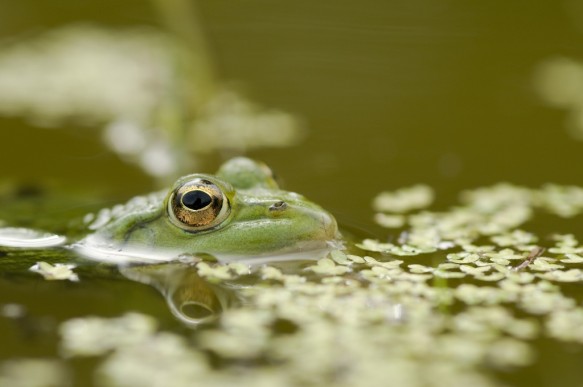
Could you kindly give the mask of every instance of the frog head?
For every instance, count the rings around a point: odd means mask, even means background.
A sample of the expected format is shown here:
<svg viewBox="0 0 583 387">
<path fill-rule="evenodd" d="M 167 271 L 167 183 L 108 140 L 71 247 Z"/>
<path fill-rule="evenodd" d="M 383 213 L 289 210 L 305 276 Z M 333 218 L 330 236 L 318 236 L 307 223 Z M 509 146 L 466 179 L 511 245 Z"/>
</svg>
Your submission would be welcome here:
<svg viewBox="0 0 583 387">
<path fill-rule="evenodd" d="M 333 216 L 301 195 L 280 189 L 270 169 L 264 164 L 245 158 L 234 158 L 222 165 L 215 175 L 203 174 L 192 174 L 179 178 L 167 192 L 133 199 L 103 222 L 92 228 L 96 230 L 79 244 L 85 248 L 113 246 L 117 255 L 133 254 L 138 250 L 149 257 L 155 256 L 171 259 L 178 256 L 206 254 L 219 257 L 261 257 L 323 249 L 339 239 L 337 224 Z"/>
</svg>

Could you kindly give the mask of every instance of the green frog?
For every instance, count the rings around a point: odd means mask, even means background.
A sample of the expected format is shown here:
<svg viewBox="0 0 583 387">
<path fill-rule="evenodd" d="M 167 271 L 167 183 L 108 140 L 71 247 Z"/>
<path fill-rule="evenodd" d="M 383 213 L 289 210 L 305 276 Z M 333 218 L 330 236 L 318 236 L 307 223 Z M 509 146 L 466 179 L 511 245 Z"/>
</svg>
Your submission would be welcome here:
<svg viewBox="0 0 583 387">
<path fill-rule="evenodd" d="M 255 262 L 259 259 L 271 260 L 281 258 L 315 258 L 315 253 L 337 248 L 341 244 L 337 224 L 333 216 L 322 208 L 296 193 L 280 189 L 271 170 L 265 165 L 247 158 L 239 157 L 230 160 L 223 164 L 215 175 L 193 174 L 179 178 L 169 190 L 131 199 L 128 203 L 103 210 L 84 219 L 93 233 L 71 246 L 83 256 L 104 261 L 119 262 L 158 262 L 204 256 L 211 256 L 221 261 L 228 261 L 252 258 Z"/>
<path fill-rule="evenodd" d="M 225 286 L 210 283 L 200 276 L 196 262 L 203 260 L 234 261 L 252 265 L 279 260 L 311 260 L 320 258 L 332 250 L 344 247 L 335 219 L 330 213 L 298 194 L 280 189 L 270 169 L 264 164 L 245 158 L 234 158 L 222 165 L 215 175 L 193 174 L 179 178 L 169 190 L 136 197 L 127 202 L 85 217 L 83 227 L 70 230 L 75 235 L 83 231 L 82 239 L 72 243 L 62 236 L 31 229 L 0 225 L 0 271 L 17 272 L 24 270 L 37 272 L 47 279 L 56 279 L 76 281 L 96 275 L 116 276 L 119 271 L 126 278 L 153 286 L 162 293 L 172 313 L 186 325 L 194 326 L 213 318 L 225 308 L 240 301 L 233 285 Z M 114 264 L 110 265 L 92 265 L 82 257 Z M 54 248 L 65 245 L 65 249 Z"/>
</svg>

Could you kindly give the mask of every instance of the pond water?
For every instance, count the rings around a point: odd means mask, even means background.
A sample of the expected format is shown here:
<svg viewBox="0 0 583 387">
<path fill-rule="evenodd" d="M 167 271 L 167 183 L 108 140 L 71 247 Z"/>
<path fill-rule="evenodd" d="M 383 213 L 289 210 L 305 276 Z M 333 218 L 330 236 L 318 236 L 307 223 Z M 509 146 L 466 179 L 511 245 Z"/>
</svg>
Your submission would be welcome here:
<svg viewBox="0 0 583 387">
<path fill-rule="evenodd" d="M 284 188 L 301 193 L 333 213 L 352 242 L 349 255 L 337 252 L 326 260 L 229 267 L 205 262 L 194 268 L 174 264 L 122 269 L 85 260 L 64 248 L 29 249 L 0 248 L 0 385 L 187 385 L 195 377 L 207 384 L 353 385 L 515 385 L 519 386 L 580 385 L 578 368 L 583 358 L 581 245 L 582 175 L 576 171 L 583 162 L 583 8 L 577 1 L 503 2 L 430 1 L 354 2 L 181 1 L 61 1 L 58 5 L 27 0 L 0 5 L 0 213 L 0 225 L 41 230 L 75 239 L 83 235 L 83 217 L 136 196 L 168 187 L 179 175 L 195 172 L 214 173 L 223 161 L 242 154 L 265 162 L 275 171 Z M 73 264 L 80 281 L 50 281 L 27 269 L 37 262 Z M 522 270 L 514 271 L 538 245 L 548 250 Z M 404 187 L 418 187 L 381 200 L 374 200 L 381 191 L 394 192 Z M 364 238 L 392 244 L 380 247 Z"/>
</svg>

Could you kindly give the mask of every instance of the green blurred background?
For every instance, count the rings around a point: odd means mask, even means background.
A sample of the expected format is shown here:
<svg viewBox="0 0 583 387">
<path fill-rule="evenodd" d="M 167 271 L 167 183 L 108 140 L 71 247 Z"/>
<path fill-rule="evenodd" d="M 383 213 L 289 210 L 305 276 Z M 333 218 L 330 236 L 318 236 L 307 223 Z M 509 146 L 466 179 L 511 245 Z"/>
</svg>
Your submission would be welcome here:
<svg viewBox="0 0 583 387">
<path fill-rule="evenodd" d="M 534 89 L 534 76 L 539 64 L 558 55 L 576 59 L 583 57 L 583 8 L 575 1 L 502 1 L 472 2 L 448 0 L 286 2 L 254 0 L 237 1 L 212 0 L 194 3 L 219 81 L 234 84 L 255 102 L 292 113 L 308 123 L 308 137 L 296 147 L 254 150 L 248 155 L 265 161 L 283 178 L 286 188 L 301 192 L 335 212 L 342 220 L 371 226 L 370 199 L 380 191 L 420 182 L 429 184 L 437 190 L 438 202 L 449 203 L 459 190 L 504 181 L 535 186 L 547 182 L 583 184 L 577 167 L 583 160 L 583 143 L 573 139 L 565 128 L 566 112 L 546 106 Z M 127 165 L 103 146 L 96 131 L 79 130 L 72 124 L 60 130 L 40 129 L 19 117 L 0 119 L 2 178 L 24 182 L 51 181 L 59 185 L 105 190 L 113 197 L 125 198 L 156 188 L 154 181 L 134 166 Z M 5 2 L 0 6 L 0 36 L 7 41 L 14 41 L 71 23 L 87 22 L 116 28 L 137 25 L 163 26 L 153 3 L 140 1 L 67 1 L 51 2 L 28 0 Z M 203 169 L 212 173 L 226 154 L 213 153 L 204 156 Z"/>
</svg>

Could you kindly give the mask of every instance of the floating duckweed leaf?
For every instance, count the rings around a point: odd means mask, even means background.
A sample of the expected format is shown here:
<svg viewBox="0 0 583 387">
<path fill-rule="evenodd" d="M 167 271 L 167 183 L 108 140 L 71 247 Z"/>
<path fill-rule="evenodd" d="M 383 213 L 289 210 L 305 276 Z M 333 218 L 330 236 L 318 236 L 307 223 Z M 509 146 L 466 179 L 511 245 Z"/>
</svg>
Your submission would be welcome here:
<svg viewBox="0 0 583 387">
<path fill-rule="evenodd" d="M 548 271 L 544 273 L 538 274 L 537 273 L 537 277 L 551 281 L 564 282 L 579 282 L 583 280 L 583 272 L 579 269 L 570 269 L 572 270 L 560 271 L 562 270 Z"/>
<path fill-rule="evenodd" d="M 500 256 L 495 256 L 490 258 L 490 261 L 498 265 L 504 266 L 508 266 L 510 263 L 510 261 L 508 259 L 499 257 Z"/>
<path fill-rule="evenodd" d="M 557 254 L 583 254 L 583 248 L 578 246 L 578 242 L 572 234 L 553 234 L 552 239 L 556 241 L 556 246 L 549 248 L 549 252 Z"/>
<path fill-rule="evenodd" d="M 373 266 L 371 269 L 371 271 L 381 278 L 390 278 L 394 271 L 391 271 L 391 270 L 381 266 Z"/>
<path fill-rule="evenodd" d="M 64 387 L 68 387 L 72 385 L 71 380 L 71 376 L 62 361 L 49 359 L 21 359 L 23 358 L 0 363 L 0 386 L 11 387 L 53 387 L 57 386 Z"/>
<path fill-rule="evenodd" d="M 441 237 L 437 229 L 431 228 L 426 228 L 424 229 L 414 229 L 410 230 L 408 236 L 407 240 L 407 244 L 419 248 L 428 252 L 432 252 L 439 248 L 440 249 L 449 248 L 451 242 L 447 241 L 442 241 Z"/>
<path fill-rule="evenodd" d="M 342 277 L 334 276 L 329 276 L 331 277 L 326 277 L 321 280 L 322 283 L 325 284 L 336 284 L 343 283 L 344 281 Z"/>
<path fill-rule="evenodd" d="M 424 282 L 432 278 L 433 276 L 429 274 L 419 274 L 402 272 L 396 279 L 402 281 L 407 281 L 417 283 Z"/>
<path fill-rule="evenodd" d="M 355 245 L 364 250 L 375 252 L 388 253 L 395 255 L 402 256 L 412 256 L 417 255 L 423 253 L 428 253 L 436 251 L 436 247 L 421 247 L 406 245 L 399 246 L 389 243 L 381 243 L 375 240 L 370 239 L 366 239 L 361 243 Z"/>
<path fill-rule="evenodd" d="M 302 276 L 298 275 L 286 274 L 283 278 L 284 284 L 287 286 L 291 286 L 306 283 L 306 278 Z"/>
<path fill-rule="evenodd" d="M 475 279 L 483 281 L 489 281 L 493 282 L 498 281 L 504 278 L 505 278 L 505 274 L 500 272 L 495 272 L 493 273 L 487 274 L 479 273 L 473 274 Z"/>
<path fill-rule="evenodd" d="M 466 264 L 478 261 L 480 258 L 479 254 L 464 252 L 460 252 L 462 253 L 455 253 L 449 254 L 446 256 L 448 261 L 459 264 Z"/>
<path fill-rule="evenodd" d="M 353 255 L 348 254 L 347 257 L 350 260 L 355 263 L 364 263 L 365 261 L 365 259 L 364 258 L 359 256 Z"/>
<path fill-rule="evenodd" d="M 466 273 L 462 272 L 458 272 L 448 271 L 440 269 L 436 269 L 433 273 L 436 277 L 445 278 L 462 278 L 466 276 Z"/>
<path fill-rule="evenodd" d="M 484 266 L 476 267 L 468 265 L 463 265 L 463 264 L 459 266 L 459 269 L 463 272 L 470 275 L 480 275 L 490 270 L 492 268 L 489 266 Z"/>
<path fill-rule="evenodd" d="M 406 219 L 403 215 L 391 215 L 383 213 L 378 213 L 374 215 L 374 219 L 376 223 L 386 228 L 400 228 L 405 225 Z"/>
<path fill-rule="evenodd" d="M 488 361 L 495 366 L 502 368 L 512 366 L 524 366 L 530 364 L 533 360 L 534 356 L 533 351 L 528 344 L 512 338 L 502 338 L 492 344 L 488 349 Z"/>
<path fill-rule="evenodd" d="M 459 269 L 460 265 L 455 263 L 442 263 L 438 265 L 438 269 L 443 270 L 454 270 Z"/>
<path fill-rule="evenodd" d="M 411 210 L 424 208 L 428 206 L 433 202 L 434 196 L 433 190 L 429 187 L 425 185 L 416 185 L 414 186 L 400 189 L 393 192 L 383 192 L 376 197 L 373 202 L 373 208 L 378 211 L 401 213 L 407 212 Z"/>
<path fill-rule="evenodd" d="M 154 318 L 138 313 L 128 313 L 120 317 L 111 319 L 95 317 L 77 318 L 69 320 L 61 324 L 60 329 L 62 351 L 68 356 L 93 356 L 102 355 L 110 351 L 118 348 L 122 346 L 140 342 L 154 333 L 157 329 L 157 324 Z"/>
<path fill-rule="evenodd" d="M 38 38 L 4 48 L 0 57 L 0 111 L 5 114 L 26 114 L 45 124 L 54 124 L 72 118 L 84 123 L 102 123 L 121 117 L 129 118 L 143 123 L 165 91 L 170 87 L 172 70 L 172 42 L 165 36 L 152 30 L 141 29 L 113 31 L 90 26 L 74 26 L 49 31 Z M 50 75 L 44 69 L 57 63 Z M 143 88 L 148 82 L 152 82 L 151 88 Z M 81 87 L 80 79 L 87 87 Z M 142 66 L 135 65 L 142 62 Z"/>
<path fill-rule="evenodd" d="M 532 270 L 539 271 L 549 271 L 553 270 L 562 269 L 564 268 L 564 265 L 549 263 L 549 260 L 544 258 L 545 257 L 539 257 L 534 260 L 528 267 Z"/>
<path fill-rule="evenodd" d="M 330 253 L 331 258 L 338 264 L 343 265 L 348 265 L 352 264 L 352 262 L 348 257 L 347 255 L 342 252 L 338 250 L 335 250 Z"/>
<path fill-rule="evenodd" d="M 435 269 L 432 267 L 428 267 L 423 265 L 415 264 L 409 264 L 408 267 L 411 273 L 430 273 L 434 271 Z"/>
<path fill-rule="evenodd" d="M 531 200 L 531 193 L 528 189 L 504 183 L 500 183 L 490 187 L 480 188 L 470 191 L 464 191 L 460 196 L 461 202 L 479 211 L 485 213 L 492 213 L 507 207 L 517 205 L 522 206 L 530 204 Z"/>
<path fill-rule="evenodd" d="M 284 276 L 282 272 L 277 268 L 270 266 L 265 266 L 260 269 L 261 277 L 261 278 L 265 279 L 278 280 L 283 280 Z"/>
<path fill-rule="evenodd" d="M 581 247 L 575 247 L 563 246 L 561 247 L 552 247 L 548 249 L 549 252 L 555 254 L 583 254 L 583 248 Z"/>
<path fill-rule="evenodd" d="M 552 234 L 552 239 L 556 241 L 556 246 L 559 247 L 575 247 L 578 245 L 578 241 L 575 238 L 573 234 Z"/>
<path fill-rule="evenodd" d="M 29 270 L 40 274 L 47 280 L 67 280 L 75 282 L 79 280 L 78 275 L 72 271 L 76 266 L 72 264 L 65 264 L 57 263 L 53 265 L 49 263 L 41 261 L 29 268 Z"/>
<path fill-rule="evenodd" d="M 492 241 L 500 246 L 512 246 L 530 244 L 535 243 L 539 240 L 534 234 L 526 232 L 522 230 L 515 230 L 511 232 L 506 234 L 491 237 Z"/>
<path fill-rule="evenodd" d="M 583 263 L 583 257 L 577 254 L 566 254 L 564 255 L 568 258 L 562 259 L 561 258 L 560 262 L 565 263 Z"/>
<path fill-rule="evenodd" d="M 521 298 L 519 299 L 518 306 L 525 311 L 532 314 L 545 315 L 552 313 L 553 314 L 560 310 L 573 308 L 576 304 L 574 300 L 563 296 L 562 294 L 556 293 L 549 293 L 538 290 L 535 288 L 531 288 L 525 287 L 521 293 Z"/>
<path fill-rule="evenodd" d="M 203 354 L 193 351 L 185 339 L 177 335 L 165 332 L 150 336 L 132 344 L 120 346 L 99 368 L 97 374 L 98 385 L 105 385 L 114 387 L 129 386 L 147 386 L 152 387 L 167 384 L 171 379 L 171 385 L 179 387 L 192 385 L 192 381 L 204 379 L 210 369 Z"/>
<path fill-rule="evenodd" d="M 508 271 L 506 274 L 506 278 L 516 283 L 522 284 L 526 284 L 531 282 L 535 279 L 535 275 L 532 274 L 527 272 L 522 272 Z"/>
<path fill-rule="evenodd" d="M 538 281 L 536 284 L 537 289 L 541 291 L 552 292 L 559 292 L 560 288 L 556 285 L 548 281 L 542 280 L 543 281 Z"/>
<path fill-rule="evenodd" d="M 205 262 L 201 262 L 197 264 L 198 275 L 207 279 L 208 280 L 212 280 L 217 281 L 233 279 L 234 277 L 230 271 L 228 266 L 224 265 L 214 265 L 212 266 Z"/>
<path fill-rule="evenodd" d="M 510 323 L 506 324 L 500 328 L 505 332 L 519 339 L 528 340 L 535 339 L 540 332 L 540 325 L 537 320 L 531 319 L 513 319 Z"/>
<path fill-rule="evenodd" d="M 366 263 L 369 267 L 377 266 L 381 266 L 388 269 L 394 269 L 400 267 L 400 266 L 404 261 L 400 260 L 380 261 L 377 260 L 372 257 L 366 256 L 365 255 L 364 259 Z"/>
<path fill-rule="evenodd" d="M 229 149 L 241 152 L 258 147 L 285 147 L 299 143 L 304 137 L 305 129 L 295 117 L 283 111 L 275 109 L 267 109 L 242 97 L 231 90 L 220 90 L 211 101 L 203 106 L 196 120 L 191 123 L 188 141 L 193 150 L 198 153 L 207 153 L 219 149 Z"/>
<path fill-rule="evenodd" d="M 509 293 L 497 288 L 481 286 L 483 287 L 470 284 L 462 284 L 455 289 L 454 293 L 456 298 L 468 305 L 477 305 L 479 304 L 496 305 L 502 302 L 509 301 L 512 297 Z"/>
<path fill-rule="evenodd" d="M 241 309 L 237 310 L 228 311 L 222 316 L 221 323 L 223 329 L 219 331 L 206 331 L 201 334 L 198 339 L 199 344 L 204 348 L 210 349 L 214 352 L 226 358 L 231 358 L 250 359 L 257 358 L 264 350 L 267 343 L 266 337 L 271 333 L 266 327 L 271 321 L 273 317 L 265 311 L 261 312 Z"/>
<path fill-rule="evenodd" d="M 535 192 L 535 198 L 540 206 L 542 206 L 550 212 L 562 217 L 571 217 L 580 213 L 583 208 L 583 188 L 574 186 L 561 186 L 553 184 L 547 184 L 542 187 L 541 191 Z"/>
<path fill-rule="evenodd" d="M 379 264 L 380 262 L 374 258 L 369 256 L 365 256 L 364 255 L 363 260 L 368 266 L 373 266 Z"/>
<path fill-rule="evenodd" d="M 480 245 L 464 244 L 460 244 L 460 245 L 465 252 L 472 253 L 476 253 L 481 254 L 494 251 L 496 247 L 492 245 Z"/>
<path fill-rule="evenodd" d="M 310 270 L 314 272 L 319 274 L 336 275 L 340 275 L 350 271 L 350 268 L 344 266 L 340 266 L 336 265 L 332 259 L 326 258 L 318 260 L 317 264 L 307 267 L 306 270 Z"/>
<path fill-rule="evenodd" d="M 369 251 L 387 253 L 396 248 L 396 246 L 390 243 L 382 243 L 376 240 L 369 239 L 365 239 L 359 244 L 355 244 L 361 249 Z"/>
<path fill-rule="evenodd" d="M 558 310 L 550 315 L 546 322 L 546 329 L 549 335 L 554 338 L 565 341 L 583 343 L 583 309 L 566 310 Z"/>
<path fill-rule="evenodd" d="M 249 265 L 244 264 L 240 263 L 230 263 L 226 266 L 238 276 L 250 274 L 250 269 Z"/>
</svg>

